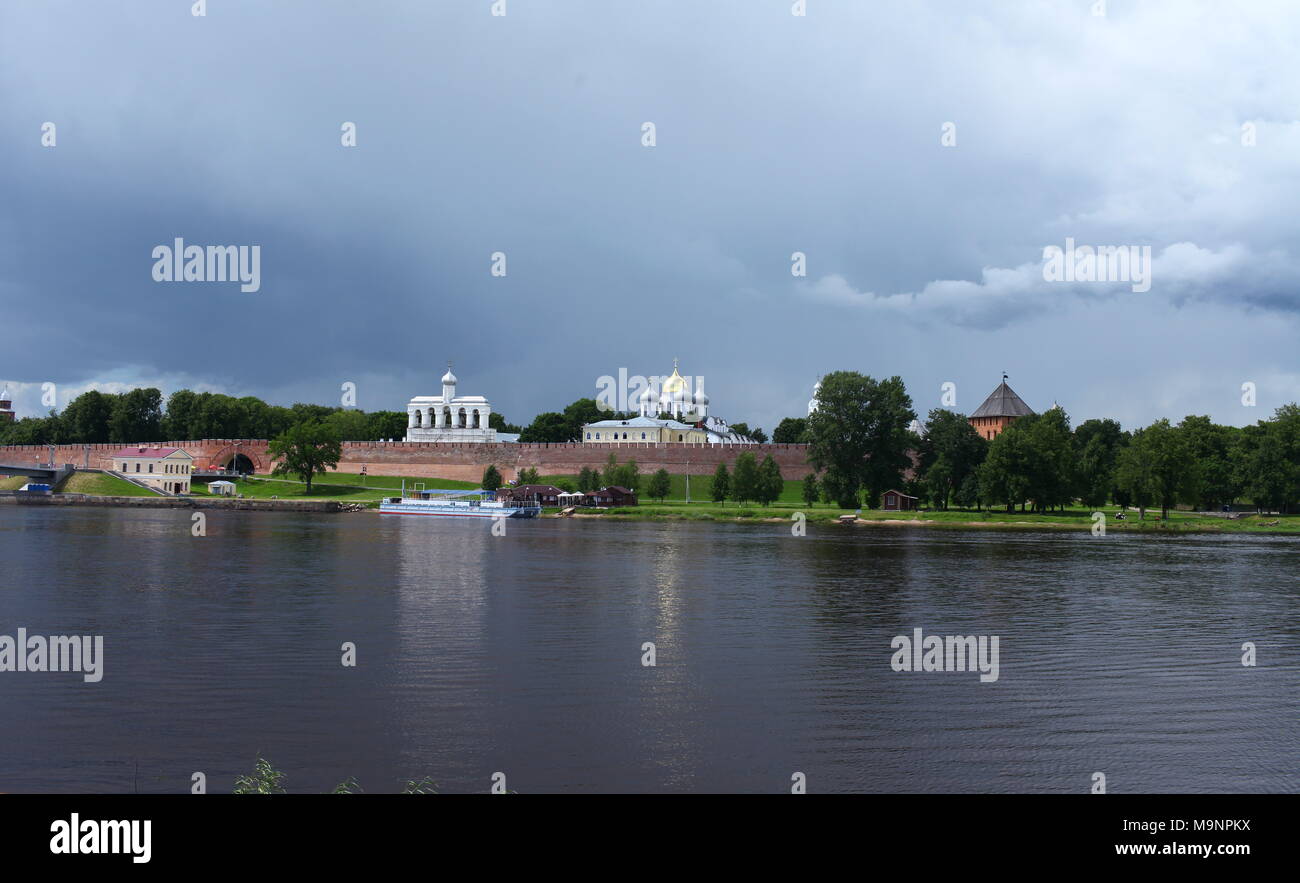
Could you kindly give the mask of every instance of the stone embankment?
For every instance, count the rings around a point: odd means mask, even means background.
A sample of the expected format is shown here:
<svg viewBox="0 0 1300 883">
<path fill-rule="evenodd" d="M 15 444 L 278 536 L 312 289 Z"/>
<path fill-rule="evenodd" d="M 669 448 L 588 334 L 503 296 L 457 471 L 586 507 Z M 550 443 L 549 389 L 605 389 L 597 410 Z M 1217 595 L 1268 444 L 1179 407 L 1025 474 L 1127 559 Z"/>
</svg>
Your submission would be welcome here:
<svg viewBox="0 0 1300 883">
<path fill-rule="evenodd" d="M 362 504 L 342 501 L 331 501 L 244 499 L 219 498 L 102 496 L 73 494 L 35 495 L 9 492 L 0 494 L 0 504 L 70 506 L 81 505 L 135 508 L 208 509 L 331 513 L 364 511 L 367 507 Z"/>
</svg>

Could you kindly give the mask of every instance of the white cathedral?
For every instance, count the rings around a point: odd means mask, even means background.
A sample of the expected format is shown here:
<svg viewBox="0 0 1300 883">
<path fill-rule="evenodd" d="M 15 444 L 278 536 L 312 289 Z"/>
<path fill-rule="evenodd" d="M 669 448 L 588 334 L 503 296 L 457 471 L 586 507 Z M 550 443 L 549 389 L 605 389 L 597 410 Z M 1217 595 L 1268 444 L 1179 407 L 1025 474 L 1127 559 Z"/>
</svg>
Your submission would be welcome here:
<svg viewBox="0 0 1300 883">
<path fill-rule="evenodd" d="M 692 392 L 688 380 L 679 373 L 678 360 L 674 359 L 673 374 L 663 379 L 657 391 L 654 377 L 637 399 L 638 417 L 598 421 L 583 425 L 581 440 L 585 443 L 633 442 L 652 443 L 724 444 L 757 444 L 754 439 L 738 434 L 723 420 L 708 412 L 710 401 L 701 384 Z"/>
<path fill-rule="evenodd" d="M 408 428 L 405 442 L 493 443 L 498 441 L 497 432 L 489 426 L 490 404 L 483 396 L 457 396 L 456 390 L 457 379 L 448 362 L 448 371 L 442 376 L 442 396 L 417 396 L 408 403 Z"/>
</svg>

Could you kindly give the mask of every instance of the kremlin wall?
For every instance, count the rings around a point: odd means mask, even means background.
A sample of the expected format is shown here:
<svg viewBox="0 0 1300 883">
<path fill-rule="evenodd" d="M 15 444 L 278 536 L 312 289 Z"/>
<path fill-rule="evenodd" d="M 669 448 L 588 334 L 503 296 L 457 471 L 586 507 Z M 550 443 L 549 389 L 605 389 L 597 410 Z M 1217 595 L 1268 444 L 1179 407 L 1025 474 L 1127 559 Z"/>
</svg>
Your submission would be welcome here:
<svg viewBox="0 0 1300 883">
<path fill-rule="evenodd" d="M 479 481 L 487 464 L 496 465 L 507 481 L 516 478 L 520 469 L 532 467 L 543 475 L 575 475 L 584 467 L 602 467 L 612 451 L 620 463 L 634 458 L 643 476 L 664 468 L 673 474 L 712 475 L 720 461 L 732 469 L 737 457 L 748 450 L 760 463 L 771 454 L 786 480 L 800 480 L 813 471 L 806 461 L 807 445 L 796 444 L 699 445 L 667 443 L 553 443 L 344 442 L 337 472 L 357 474 L 365 464 L 368 474 Z M 206 439 L 195 441 L 147 442 L 149 446 L 180 447 L 193 456 L 195 470 L 231 467 L 237 455 L 246 457 L 254 473 L 268 473 L 272 467 L 265 439 Z M 55 464 L 100 469 L 113 469 L 112 455 L 125 445 L 116 443 L 87 445 L 79 444 L 54 446 Z M 0 446 L 0 464 L 33 466 L 49 461 L 50 446 Z"/>
</svg>

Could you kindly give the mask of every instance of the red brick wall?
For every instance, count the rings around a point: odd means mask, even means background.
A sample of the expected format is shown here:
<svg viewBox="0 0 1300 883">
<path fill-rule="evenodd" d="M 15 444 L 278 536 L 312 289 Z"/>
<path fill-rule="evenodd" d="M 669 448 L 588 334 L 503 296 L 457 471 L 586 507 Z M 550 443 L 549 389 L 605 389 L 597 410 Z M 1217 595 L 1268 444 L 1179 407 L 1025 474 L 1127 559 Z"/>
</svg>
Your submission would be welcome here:
<svg viewBox="0 0 1300 883">
<path fill-rule="evenodd" d="M 642 475 L 665 467 L 671 474 L 712 474 L 720 461 L 732 467 L 739 454 L 749 449 L 760 461 L 769 454 L 776 460 L 785 479 L 800 480 L 812 470 L 806 463 L 807 445 L 779 444 L 736 446 L 712 446 L 626 443 L 618 444 L 473 444 L 345 442 L 338 472 L 356 473 L 364 463 L 371 474 L 436 477 L 477 482 L 487 464 L 495 464 L 507 480 L 516 478 L 519 470 L 529 466 L 544 474 L 576 474 L 583 466 L 602 467 L 611 451 L 621 463 L 634 458 Z M 182 448 L 194 456 L 196 469 L 227 463 L 237 451 L 249 457 L 258 473 L 271 469 L 266 440 L 207 439 L 198 441 L 169 441 L 153 443 Z M 111 455 L 124 446 L 119 444 L 57 446 L 55 463 L 113 469 Z M 47 446 L 13 446 L 0 448 L 0 463 L 34 465 L 49 458 Z"/>
</svg>

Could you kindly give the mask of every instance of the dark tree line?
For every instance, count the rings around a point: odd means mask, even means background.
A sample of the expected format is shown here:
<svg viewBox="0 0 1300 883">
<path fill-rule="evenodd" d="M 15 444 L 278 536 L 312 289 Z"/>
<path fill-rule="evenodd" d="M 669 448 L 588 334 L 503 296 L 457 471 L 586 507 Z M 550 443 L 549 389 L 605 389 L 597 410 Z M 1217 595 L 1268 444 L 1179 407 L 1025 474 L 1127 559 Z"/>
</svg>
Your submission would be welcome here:
<svg viewBox="0 0 1300 883">
<path fill-rule="evenodd" d="M 7 425 L 0 424 L 0 445 L 125 443 L 212 438 L 277 438 L 294 426 L 318 421 L 332 428 L 340 438 L 356 442 L 405 437 L 408 417 L 405 412 L 389 411 L 370 412 L 311 404 L 296 404 L 290 407 L 271 405 L 253 396 L 238 398 L 220 394 L 179 389 L 168 398 L 164 409 L 161 391 L 155 388 L 141 388 L 118 394 L 90 390 L 77 397 L 60 412 L 51 412 L 48 416 L 24 418 Z M 499 414 L 491 414 L 493 428 L 506 426 Z"/>
<path fill-rule="evenodd" d="M 1245 501 L 1262 510 L 1290 512 L 1300 503 L 1300 407 L 1292 403 L 1277 410 L 1273 417 L 1243 428 L 1214 424 L 1207 415 L 1190 415 L 1175 425 L 1165 418 L 1129 433 L 1113 419 L 1090 419 L 1072 430 L 1068 416 L 1060 407 L 1016 420 L 991 442 L 982 439 L 962 415 L 937 409 L 929 414 L 924 437 L 919 440 L 920 468 L 911 489 L 937 508 L 1017 508 L 1043 513 L 1060 510 L 1076 502 L 1092 509 L 1111 504 L 1139 509 L 1160 508 L 1163 516 L 1180 504 L 1206 511 Z"/>
<path fill-rule="evenodd" d="M 1111 504 L 1163 510 L 1184 504 L 1205 511 L 1244 501 L 1266 511 L 1293 512 L 1300 506 L 1300 405 L 1284 405 L 1272 417 L 1243 428 L 1214 424 L 1208 416 L 1191 415 L 1173 425 L 1166 418 L 1129 432 L 1113 419 L 1090 419 L 1074 428 L 1062 407 L 1017 419 L 990 442 L 972 427 L 966 416 L 944 409 L 931 410 L 919 436 L 908 429 L 915 415 L 901 378 L 879 380 L 853 372 L 836 372 L 823 379 L 815 411 L 807 418 L 787 418 L 776 427 L 776 440 L 806 442 L 817 475 L 806 483 L 804 499 L 820 498 L 846 509 L 878 506 L 883 492 L 897 486 L 935 508 L 1000 508 L 1048 513 L 1079 503 L 1091 509 Z"/>
</svg>

